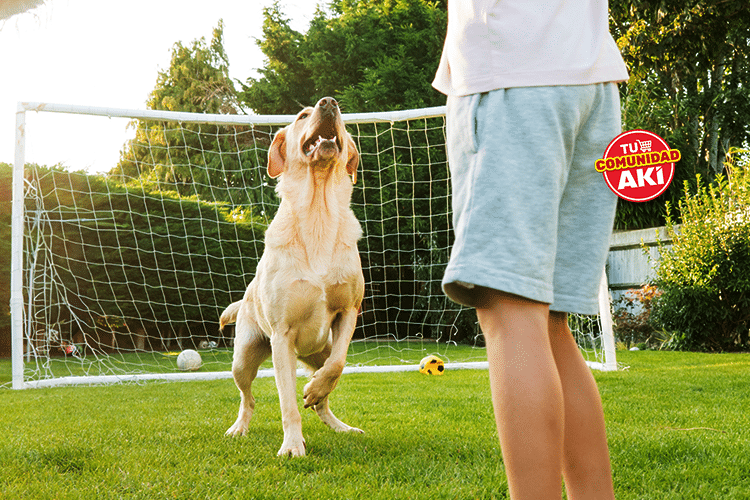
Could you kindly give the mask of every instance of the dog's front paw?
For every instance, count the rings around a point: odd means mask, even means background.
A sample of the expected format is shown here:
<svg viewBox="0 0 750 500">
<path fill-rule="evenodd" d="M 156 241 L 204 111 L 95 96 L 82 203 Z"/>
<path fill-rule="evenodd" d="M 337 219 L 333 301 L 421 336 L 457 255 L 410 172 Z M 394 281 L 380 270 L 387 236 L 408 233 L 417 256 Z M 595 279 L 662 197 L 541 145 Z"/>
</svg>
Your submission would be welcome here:
<svg viewBox="0 0 750 500">
<path fill-rule="evenodd" d="M 277 454 L 279 456 L 304 457 L 306 454 L 306 445 L 305 440 L 301 438 L 293 439 L 289 439 L 285 438 L 283 443 Z"/>
<path fill-rule="evenodd" d="M 304 407 L 307 408 L 314 407 L 326 398 L 332 391 L 335 387 L 336 381 L 332 381 L 326 377 L 318 376 L 318 372 L 316 372 L 308 383 L 304 387 L 303 393 Z"/>
</svg>

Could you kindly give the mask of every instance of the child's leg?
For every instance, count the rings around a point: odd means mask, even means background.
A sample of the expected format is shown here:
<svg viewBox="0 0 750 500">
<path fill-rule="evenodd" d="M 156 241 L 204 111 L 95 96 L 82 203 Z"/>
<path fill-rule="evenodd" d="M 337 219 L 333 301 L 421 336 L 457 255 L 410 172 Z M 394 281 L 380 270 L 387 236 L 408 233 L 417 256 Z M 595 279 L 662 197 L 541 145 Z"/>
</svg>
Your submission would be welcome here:
<svg viewBox="0 0 750 500">
<path fill-rule="evenodd" d="M 550 345 L 548 331 L 549 305 L 514 296 L 488 290 L 481 307 L 477 308 L 477 315 L 486 340 L 493 406 L 512 500 L 531 499 L 536 500 L 557 499 L 561 497 L 564 427 L 564 412 L 562 388 Z"/>
<path fill-rule="evenodd" d="M 549 319 L 550 342 L 562 384 L 565 409 L 565 431 L 563 471 L 568 498 L 572 500 L 590 499 L 603 500 L 614 498 L 611 470 L 601 401 L 596 384 L 590 369 L 586 364 L 568 327 L 566 314 L 551 312 Z"/>
</svg>

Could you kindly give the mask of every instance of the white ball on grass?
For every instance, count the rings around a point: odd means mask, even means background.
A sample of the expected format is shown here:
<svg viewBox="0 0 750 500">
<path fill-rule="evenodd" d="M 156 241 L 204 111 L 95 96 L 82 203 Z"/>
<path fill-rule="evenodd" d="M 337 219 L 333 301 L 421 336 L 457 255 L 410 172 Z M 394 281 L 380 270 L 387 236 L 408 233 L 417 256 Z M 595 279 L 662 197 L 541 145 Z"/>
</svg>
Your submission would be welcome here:
<svg viewBox="0 0 750 500">
<path fill-rule="evenodd" d="M 202 360 L 200 354 L 196 351 L 192 349 L 186 349 L 179 354 L 177 358 L 177 366 L 179 370 L 186 371 L 194 371 L 199 369 L 202 364 Z"/>
</svg>

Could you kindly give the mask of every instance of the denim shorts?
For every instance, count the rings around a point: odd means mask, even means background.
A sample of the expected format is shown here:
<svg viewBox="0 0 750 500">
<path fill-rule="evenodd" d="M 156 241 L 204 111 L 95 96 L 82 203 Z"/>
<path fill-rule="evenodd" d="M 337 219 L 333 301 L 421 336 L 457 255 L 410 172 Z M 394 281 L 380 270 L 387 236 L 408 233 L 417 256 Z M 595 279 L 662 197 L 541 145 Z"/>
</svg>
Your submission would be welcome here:
<svg viewBox="0 0 750 500">
<path fill-rule="evenodd" d="M 582 86 L 532 87 L 501 89 L 485 93 L 449 98 L 447 108 L 447 144 L 452 186 L 453 219 L 455 240 L 443 281 L 443 290 L 453 301 L 476 308 L 481 286 L 550 304 L 550 310 L 593 315 L 598 312 L 598 290 L 608 251 L 617 199 L 595 167 L 595 161 L 602 157 L 608 144 L 621 131 L 619 97 L 616 83 L 604 83 Z"/>
</svg>

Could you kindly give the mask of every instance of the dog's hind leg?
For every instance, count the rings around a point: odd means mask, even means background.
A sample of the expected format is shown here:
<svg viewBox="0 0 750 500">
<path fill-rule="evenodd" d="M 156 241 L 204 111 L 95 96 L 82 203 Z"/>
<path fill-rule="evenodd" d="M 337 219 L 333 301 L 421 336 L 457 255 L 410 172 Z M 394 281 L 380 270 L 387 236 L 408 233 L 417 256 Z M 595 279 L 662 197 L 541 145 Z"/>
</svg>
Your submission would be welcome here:
<svg viewBox="0 0 750 500">
<path fill-rule="evenodd" d="M 337 432 L 346 432 L 365 433 L 361 429 L 350 426 L 338 419 L 332 412 L 329 407 L 328 397 L 326 397 L 313 407 L 320 419 L 328 426 Z"/>
<path fill-rule="evenodd" d="M 240 319 L 237 324 L 232 367 L 233 378 L 241 394 L 241 399 L 237 421 L 226 431 L 226 435 L 236 436 L 246 434 L 255 406 L 255 401 L 251 391 L 251 387 L 259 367 L 271 354 L 271 347 L 268 338 L 264 336 L 253 320 Z"/>
<path fill-rule="evenodd" d="M 329 400 L 327 395 L 316 404 L 312 406 L 319 417 L 325 424 L 337 432 L 351 432 L 364 433 L 361 429 L 349 426 L 337 418 L 332 412 L 329 407 Z M 321 352 L 299 359 L 304 363 L 314 370 L 321 368 L 330 356 L 332 348 L 330 341 Z"/>
</svg>

